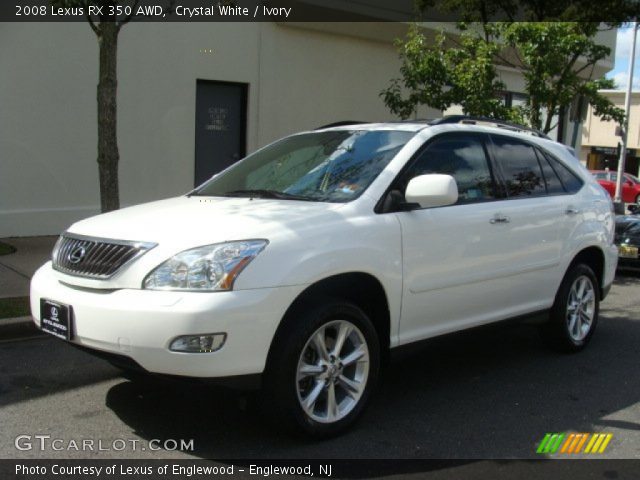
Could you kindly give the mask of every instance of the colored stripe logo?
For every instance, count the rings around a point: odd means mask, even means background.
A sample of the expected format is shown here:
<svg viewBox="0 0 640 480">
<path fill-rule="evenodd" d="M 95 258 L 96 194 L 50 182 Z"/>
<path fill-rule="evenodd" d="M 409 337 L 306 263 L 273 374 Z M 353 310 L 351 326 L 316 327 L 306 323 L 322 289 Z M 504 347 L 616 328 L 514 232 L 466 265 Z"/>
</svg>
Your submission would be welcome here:
<svg viewBox="0 0 640 480">
<path fill-rule="evenodd" d="M 600 454 L 604 453 L 611 440 L 613 435 L 609 433 L 547 433 L 542 440 L 537 448 L 536 453 L 541 454 L 576 454 L 580 453 L 595 454 Z"/>
</svg>

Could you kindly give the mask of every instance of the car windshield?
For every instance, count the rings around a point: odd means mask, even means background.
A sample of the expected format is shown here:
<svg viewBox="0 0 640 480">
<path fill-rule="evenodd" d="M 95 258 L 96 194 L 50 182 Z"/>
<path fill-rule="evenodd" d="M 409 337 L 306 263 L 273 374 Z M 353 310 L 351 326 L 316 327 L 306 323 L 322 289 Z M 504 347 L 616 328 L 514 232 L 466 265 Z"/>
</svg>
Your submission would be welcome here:
<svg viewBox="0 0 640 480">
<path fill-rule="evenodd" d="M 192 194 L 203 196 L 239 196 L 332 202 L 347 202 L 359 196 L 380 173 L 398 152 L 416 133 L 407 131 L 352 131 L 340 130 L 299 134 L 283 139 L 252 154 L 223 172 L 213 177 L 195 190 Z"/>
</svg>

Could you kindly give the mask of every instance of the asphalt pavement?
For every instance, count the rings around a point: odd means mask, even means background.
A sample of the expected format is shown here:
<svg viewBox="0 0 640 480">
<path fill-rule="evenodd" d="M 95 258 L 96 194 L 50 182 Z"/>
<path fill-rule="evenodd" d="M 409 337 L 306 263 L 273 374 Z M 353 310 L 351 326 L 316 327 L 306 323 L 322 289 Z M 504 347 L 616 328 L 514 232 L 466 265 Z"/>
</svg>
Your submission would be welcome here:
<svg viewBox="0 0 640 480">
<path fill-rule="evenodd" d="M 255 458 L 462 459 L 473 462 L 485 459 L 515 459 L 564 458 L 560 455 L 536 455 L 538 444 L 548 432 L 602 432 L 614 434 L 605 452 L 596 458 L 640 459 L 640 380 L 637 375 L 640 350 L 640 274 L 629 273 L 619 276 L 610 295 L 602 305 L 601 320 L 591 344 L 583 353 L 568 355 L 547 351 L 532 325 L 504 324 L 451 335 L 428 342 L 418 351 L 388 366 L 370 407 L 355 428 L 338 438 L 320 442 L 291 436 L 270 423 L 257 395 L 246 396 L 215 388 L 151 380 L 128 381 L 114 367 L 54 338 L 46 336 L 0 342 L 0 458 L 143 458 Z M 124 439 L 128 446 L 122 450 L 88 451 L 16 448 L 17 436 L 49 435 L 62 440 L 65 447 L 73 440 L 92 438 L 112 447 L 114 439 Z M 193 451 L 147 449 L 150 440 L 192 440 Z M 130 444 L 141 441 L 135 450 Z"/>
</svg>

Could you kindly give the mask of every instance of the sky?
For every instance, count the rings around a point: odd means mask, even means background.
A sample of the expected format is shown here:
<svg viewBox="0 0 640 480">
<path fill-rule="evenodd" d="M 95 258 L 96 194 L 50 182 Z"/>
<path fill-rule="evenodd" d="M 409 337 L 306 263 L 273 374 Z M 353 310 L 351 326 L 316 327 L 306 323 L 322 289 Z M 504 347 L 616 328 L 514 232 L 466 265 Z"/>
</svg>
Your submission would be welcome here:
<svg viewBox="0 0 640 480">
<path fill-rule="evenodd" d="M 617 85 L 617 89 L 626 90 L 627 86 L 629 62 L 633 32 L 631 27 L 621 27 L 617 33 L 617 45 L 615 55 L 615 65 L 613 70 L 607 74 L 607 78 L 611 78 L 615 80 Z M 636 45 L 635 60 L 633 80 L 633 90 L 640 90 L 640 30 L 637 36 Z"/>
</svg>

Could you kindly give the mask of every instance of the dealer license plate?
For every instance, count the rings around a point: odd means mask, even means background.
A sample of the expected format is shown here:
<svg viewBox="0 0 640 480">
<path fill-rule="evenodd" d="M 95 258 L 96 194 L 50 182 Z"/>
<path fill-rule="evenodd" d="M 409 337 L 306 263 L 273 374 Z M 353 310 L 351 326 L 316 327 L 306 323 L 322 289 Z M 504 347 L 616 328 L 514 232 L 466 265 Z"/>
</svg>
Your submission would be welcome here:
<svg viewBox="0 0 640 480">
<path fill-rule="evenodd" d="M 72 307 L 61 303 L 46 299 L 40 299 L 40 306 L 41 330 L 64 340 L 70 340 L 72 337 Z"/>
</svg>

